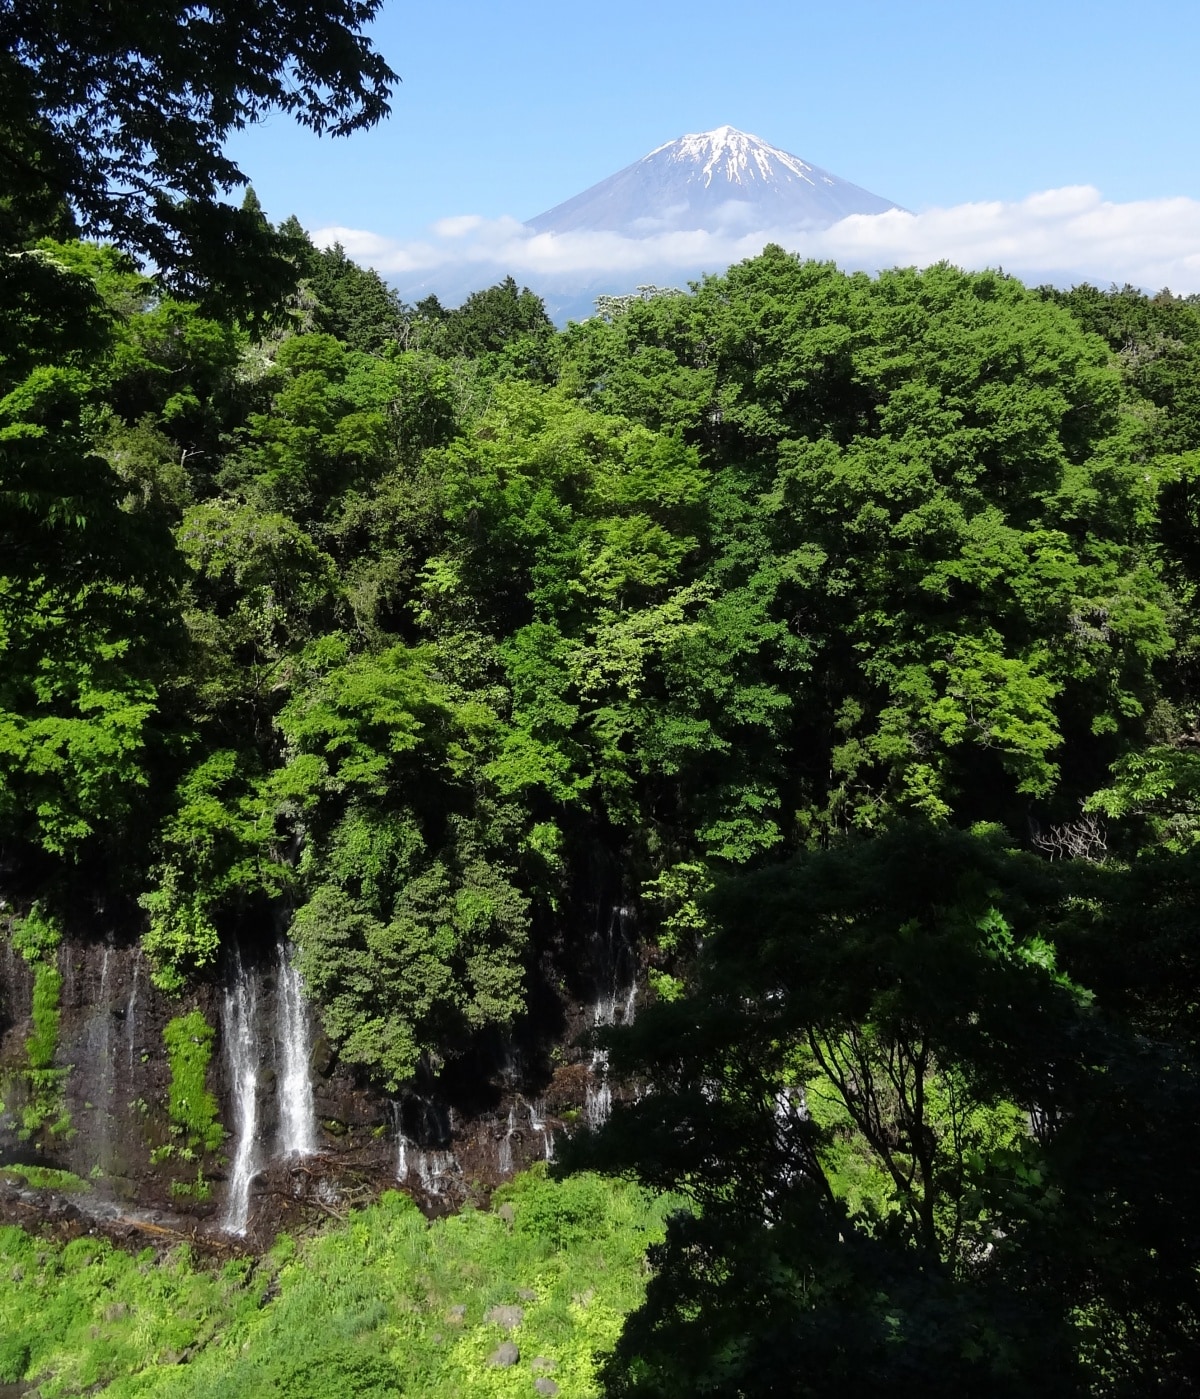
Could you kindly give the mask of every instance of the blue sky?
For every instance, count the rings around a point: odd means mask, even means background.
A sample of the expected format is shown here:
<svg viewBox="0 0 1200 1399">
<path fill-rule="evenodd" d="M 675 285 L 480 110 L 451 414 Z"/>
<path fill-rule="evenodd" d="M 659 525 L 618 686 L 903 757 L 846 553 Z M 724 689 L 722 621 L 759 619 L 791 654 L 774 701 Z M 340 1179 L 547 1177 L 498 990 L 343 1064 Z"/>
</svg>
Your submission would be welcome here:
<svg viewBox="0 0 1200 1399">
<path fill-rule="evenodd" d="M 281 117 L 238 137 L 231 147 L 273 218 L 295 212 L 309 229 L 357 230 L 400 246 L 451 214 L 525 218 L 550 207 L 677 135 L 730 123 L 918 212 L 984 200 L 1019 202 L 1038 192 L 1085 184 L 1115 203 L 1200 197 L 1200 90 L 1194 67 L 1200 48 L 1200 7 L 1191 0 L 1006 0 L 841 0 L 836 4 L 747 0 L 735 6 L 702 0 L 612 0 L 595 5 L 526 0 L 519 5 L 460 0 L 414 5 L 392 0 L 375 26 L 375 39 L 403 79 L 386 124 L 343 141 L 319 141 Z"/>
</svg>

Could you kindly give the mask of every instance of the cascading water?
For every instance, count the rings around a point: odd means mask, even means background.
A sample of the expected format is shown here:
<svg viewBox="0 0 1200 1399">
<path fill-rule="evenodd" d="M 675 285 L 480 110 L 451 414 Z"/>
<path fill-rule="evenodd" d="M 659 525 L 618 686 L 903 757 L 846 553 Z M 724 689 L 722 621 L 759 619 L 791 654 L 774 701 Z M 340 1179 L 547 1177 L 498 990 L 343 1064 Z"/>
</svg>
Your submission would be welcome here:
<svg viewBox="0 0 1200 1399">
<path fill-rule="evenodd" d="M 106 1173 L 111 1167 L 111 1127 L 116 1098 L 115 1063 L 112 1051 L 112 1009 L 109 1003 L 109 980 L 113 949 L 109 942 L 102 950 L 97 1009 L 93 1012 L 88 1037 L 88 1049 L 96 1072 L 97 1100 L 94 1105 L 98 1115 L 97 1152 L 99 1168 Z"/>
<path fill-rule="evenodd" d="M 631 1024 L 635 1016 L 637 992 L 635 958 L 624 926 L 628 911 L 619 906 L 613 908 L 603 947 L 604 963 L 610 989 L 596 1001 L 593 1011 L 593 1029 L 609 1028 L 618 1023 Z M 608 1077 L 609 1054 L 606 1049 L 596 1045 L 591 1052 L 589 1080 L 585 1098 L 585 1116 L 590 1129 L 595 1130 L 603 1126 L 611 1113 L 612 1093 Z"/>
<path fill-rule="evenodd" d="M 513 1150 L 513 1139 L 515 1132 L 515 1108 L 510 1105 L 507 1121 L 507 1130 L 499 1145 L 497 1157 L 497 1171 L 502 1176 L 512 1175 L 514 1165 Z"/>
<path fill-rule="evenodd" d="M 258 1056 L 254 1029 L 255 995 L 237 955 L 234 965 L 234 983 L 225 992 L 222 1008 L 222 1024 L 235 1112 L 235 1144 L 229 1179 L 229 1193 L 221 1226 L 226 1232 L 243 1236 L 248 1228 L 251 1184 L 258 1167 L 256 1158 L 258 1114 L 257 1089 Z"/>
<path fill-rule="evenodd" d="M 310 1156 L 317 1152 L 317 1126 L 310 1069 L 310 1037 L 300 975 L 291 962 L 286 945 L 281 943 L 278 951 L 277 1022 L 276 1042 L 279 1065 L 278 1079 L 280 1095 L 279 1153 L 284 1156 Z"/>
<path fill-rule="evenodd" d="M 461 1169 L 452 1149 L 418 1145 L 418 1140 L 425 1141 L 449 1142 L 453 1131 L 453 1113 L 426 1101 L 420 1114 L 422 1120 L 417 1141 L 405 1136 L 403 1108 L 401 1102 L 392 1102 L 391 1111 L 397 1139 L 396 1178 L 403 1185 L 415 1174 L 424 1193 L 431 1197 L 440 1197 L 455 1177 L 461 1175 Z"/>
<path fill-rule="evenodd" d="M 588 1085 L 585 1100 L 585 1115 L 590 1130 L 597 1130 L 604 1125 L 611 1113 L 612 1101 L 611 1087 L 607 1079 L 608 1051 L 593 1051 L 590 1067 L 594 1082 Z"/>
<path fill-rule="evenodd" d="M 542 1116 L 538 1106 L 534 1104 L 528 1104 L 531 1128 L 542 1136 L 545 1161 L 549 1162 L 553 1160 L 553 1132 Z"/>
<path fill-rule="evenodd" d="M 432 1197 L 440 1196 L 453 1175 L 457 1173 L 458 1168 L 453 1152 L 446 1150 L 419 1150 L 416 1154 L 415 1168 L 422 1187 L 426 1194 Z"/>
<path fill-rule="evenodd" d="M 142 954 L 139 946 L 133 951 L 130 992 L 125 1011 L 124 1026 L 127 1043 L 127 1065 L 131 1080 L 134 1068 L 137 1027 L 137 1015 Z"/>
<path fill-rule="evenodd" d="M 397 1152 L 396 1179 L 402 1183 L 407 1179 L 409 1169 L 407 1152 L 408 1144 L 403 1128 L 403 1114 L 401 1101 L 393 1101 L 390 1106 L 392 1119 L 396 1130 L 397 1138 Z"/>
</svg>

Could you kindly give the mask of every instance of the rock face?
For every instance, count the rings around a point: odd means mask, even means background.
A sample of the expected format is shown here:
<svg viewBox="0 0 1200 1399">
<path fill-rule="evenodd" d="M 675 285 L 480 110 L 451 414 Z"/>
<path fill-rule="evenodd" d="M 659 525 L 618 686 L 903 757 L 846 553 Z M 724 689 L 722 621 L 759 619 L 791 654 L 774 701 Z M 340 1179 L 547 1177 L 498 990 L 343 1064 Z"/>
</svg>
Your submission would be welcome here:
<svg viewBox="0 0 1200 1399">
<path fill-rule="evenodd" d="M 229 1196 L 239 1166 L 244 1176 L 246 1215 L 231 1232 L 244 1234 L 251 1224 L 251 1196 L 266 1228 L 303 1201 L 327 1177 L 342 1190 L 358 1189 L 390 1173 L 389 1104 L 329 1059 L 324 1077 L 310 1067 L 316 1027 L 297 999 L 298 982 L 285 974 L 277 944 L 179 1000 L 158 991 L 136 943 L 65 940 L 56 957 L 62 983 L 55 1065 L 60 1081 L 53 1112 L 39 1115 L 31 1088 L 25 1047 L 32 1028 L 33 975 L 0 927 L 0 1162 L 69 1171 L 89 1183 L 91 1190 L 71 1196 L 74 1207 L 102 1218 L 151 1210 L 219 1227 L 229 1224 Z M 204 1150 L 169 1112 L 172 1069 L 163 1036 L 170 1022 L 197 1011 L 212 1034 L 206 1081 L 227 1136 L 217 1149 Z M 339 1124 L 340 1136 L 321 1129 L 322 1119 Z M 230 1017 L 232 1005 L 240 1005 L 244 1024 Z"/>
<path fill-rule="evenodd" d="M 212 978 L 177 998 L 156 989 L 137 943 L 117 928 L 67 934 L 54 959 L 62 981 L 50 1103 L 29 1065 L 35 975 L 12 945 L 6 917 L 0 917 L 0 1165 L 18 1173 L 0 1182 L 0 1217 L 22 1222 L 60 1210 L 73 1228 L 93 1225 L 122 1236 L 132 1228 L 256 1246 L 280 1229 L 401 1185 L 430 1213 L 444 1212 L 553 1151 L 556 1136 L 586 1120 L 589 1094 L 598 1092 L 600 1068 L 577 1038 L 603 1020 L 614 980 L 631 979 L 624 996 L 632 1007 L 636 966 L 630 941 L 609 904 L 588 907 L 595 924 L 591 964 L 574 956 L 571 986 L 516 1028 L 512 1040 L 489 1043 L 434 1083 L 414 1086 L 398 1101 L 387 1097 L 338 1060 L 291 969 L 285 944 L 272 934 L 228 957 Z M 204 1086 L 215 1102 L 215 1142 L 203 1146 L 170 1112 L 172 1068 L 166 1045 L 172 1023 L 187 1018 L 210 1047 Z M 69 1172 L 87 1184 L 55 1200 L 18 1172 L 31 1166 Z"/>
<path fill-rule="evenodd" d="M 744 230 L 824 228 L 851 214 L 878 214 L 899 206 L 755 137 L 727 125 L 708 132 L 688 135 L 662 145 L 610 177 L 527 222 L 538 233 L 615 232 L 637 238 L 678 231 L 735 232 Z"/>
</svg>

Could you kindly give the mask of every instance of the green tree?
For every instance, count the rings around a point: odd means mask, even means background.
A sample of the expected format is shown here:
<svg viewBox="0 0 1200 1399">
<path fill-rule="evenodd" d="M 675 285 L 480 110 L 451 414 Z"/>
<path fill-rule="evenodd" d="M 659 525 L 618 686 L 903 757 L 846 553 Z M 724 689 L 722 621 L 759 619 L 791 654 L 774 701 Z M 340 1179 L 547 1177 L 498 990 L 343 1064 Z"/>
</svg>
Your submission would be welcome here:
<svg viewBox="0 0 1200 1399">
<path fill-rule="evenodd" d="M 659 297 L 571 332 L 563 366 L 564 388 L 602 406 L 619 403 L 657 425 L 668 411 L 714 468 L 707 571 L 716 595 L 705 629 L 723 637 L 725 661 L 692 692 L 725 685 L 715 722 L 740 711 L 730 692 L 780 701 L 787 710 L 791 776 L 767 803 L 797 814 L 794 837 L 876 822 L 895 809 L 1021 821 L 1031 804 L 1076 815 L 1155 699 L 1152 668 L 1171 647 L 1149 529 L 1157 485 L 1121 412 L 1121 387 L 1102 344 L 1012 279 L 939 267 L 866 278 L 770 250 L 683 297 Z M 735 744 L 782 775 L 769 753 L 781 730 L 775 721 Z M 1068 747 L 1076 756 L 1066 785 L 1058 755 Z"/>
<path fill-rule="evenodd" d="M 409 320 L 408 310 L 375 270 L 361 267 L 347 256 L 340 243 L 320 250 L 308 243 L 299 261 L 306 292 L 316 303 L 311 313 L 315 329 L 332 335 L 351 349 L 376 354 L 407 339 Z M 296 222 L 295 229 L 308 241 Z"/>
<path fill-rule="evenodd" d="M 153 744 L 159 682 L 177 644 L 172 605 L 178 574 L 170 538 L 162 522 L 138 518 L 122 509 L 122 485 L 108 462 L 96 453 L 90 426 L 106 377 L 114 325 L 93 278 L 49 249 L 6 256 L 0 273 L 0 341 L 7 351 L 0 365 L 0 569 L 0 823 L 6 835 L 58 854 L 75 854 L 92 834 L 119 835 L 138 789 L 148 784 L 147 754 Z"/>
<path fill-rule="evenodd" d="M 246 180 L 222 149 L 229 134 L 282 109 L 319 134 L 344 135 L 381 119 L 395 75 L 361 32 L 379 9 L 378 0 L 325 0 L 304 7 L 260 1 L 208 5 L 201 14 L 179 0 L 133 9 L 15 0 L 0 11 L 0 130 L 5 192 L 0 240 L 9 249 L 44 231 L 65 205 L 75 212 L 84 233 L 111 238 L 129 251 L 143 254 L 179 286 L 195 289 L 226 283 L 261 306 L 277 294 L 289 275 L 277 240 L 256 209 L 224 204 L 220 197 Z"/>
<path fill-rule="evenodd" d="M 645 1395 L 712 1393 L 824 1395 L 879 1386 L 900 1393 L 1019 1395 L 1184 1393 L 1196 1350 L 1193 1169 L 1173 1161 L 1172 1137 L 1195 1108 L 1194 1043 L 1177 1032 L 1154 1039 L 1117 1004 L 1082 988 L 1068 972 L 1055 935 L 1068 942 L 1078 896 L 1108 901 L 1120 876 L 1057 868 L 1007 852 L 995 832 L 949 833 L 913 826 L 720 885 L 711 912 L 719 930 L 706 946 L 691 996 L 641 1014 L 634 1028 L 608 1035 L 613 1067 L 647 1085 L 638 1101 L 621 1106 L 586 1158 L 692 1196 L 698 1211 L 673 1223 L 643 1309 L 632 1318 L 610 1368 L 610 1393 Z"/>
<path fill-rule="evenodd" d="M 527 287 L 521 289 L 510 275 L 501 283 L 469 295 L 458 309 L 445 310 L 435 296 L 418 303 L 416 310 L 423 324 L 419 327 L 421 343 L 436 354 L 481 359 L 492 369 L 540 382 L 553 378 L 552 361 L 554 330 L 541 299 Z"/>
<path fill-rule="evenodd" d="M 266 411 L 248 415 L 244 448 L 225 468 L 220 479 L 226 487 L 248 486 L 268 508 L 282 508 L 303 521 L 322 517 L 345 489 L 367 485 L 386 468 L 390 446 L 388 425 L 378 403 L 364 402 L 352 375 L 357 357 L 330 335 L 302 333 L 280 342 L 263 385 L 272 392 Z"/>
<path fill-rule="evenodd" d="M 326 1026 L 346 1059 L 366 1065 L 392 1088 L 468 1045 L 473 1034 L 491 1025 L 509 1025 L 522 1010 L 530 903 L 511 877 L 521 831 L 520 814 L 498 803 L 484 776 L 497 718 L 481 696 L 459 697 L 436 672 L 434 651 L 393 647 L 375 654 L 352 656 L 343 640 L 327 636 L 305 654 L 306 680 L 278 718 L 289 760 L 270 783 L 278 814 L 307 836 L 298 880 L 309 896 L 293 920 L 300 970 L 323 1006 Z"/>
</svg>

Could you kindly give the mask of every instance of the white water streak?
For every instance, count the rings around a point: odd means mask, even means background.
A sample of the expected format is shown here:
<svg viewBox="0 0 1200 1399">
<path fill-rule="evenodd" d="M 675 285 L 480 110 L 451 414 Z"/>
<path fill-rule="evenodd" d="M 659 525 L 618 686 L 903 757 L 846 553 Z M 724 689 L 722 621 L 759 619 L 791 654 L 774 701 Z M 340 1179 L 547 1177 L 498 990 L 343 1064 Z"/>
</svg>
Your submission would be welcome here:
<svg viewBox="0 0 1200 1399">
<path fill-rule="evenodd" d="M 531 1128 L 542 1136 L 545 1161 L 549 1162 L 553 1160 L 553 1132 L 542 1116 L 538 1105 L 528 1104 Z"/>
<path fill-rule="evenodd" d="M 277 1051 L 281 1060 L 279 1078 L 280 1100 L 280 1130 L 279 1153 L 285 1157 L 314 1155 L 318 1151 L 316 1118 L 310 1068 L 310 1035 L 300 976 L 290 960 L 287 947 L 281 943 L 279 949 L 279 967 L 277 989 Z"/>
<path fill-rule="evenodd" d="M 134 1065 L 136 1038 L 136 1020 L 142 955 L 140 947 L 135 947 L 132 956 L 131 989 L 125 1012 L 125 1032 L 127 1040 L 127 1056 L 131 1084 Z"/>
<path fill-rule="evenodd" d="M 497 1166 L 500 1176 L 512 1175 L 514 1164 L 512 1140 L 515 1132 L 515 1109 L 510 1106 L 508 1114 L 506 1133 L 499 1145 Z"/>
<path fill-rule="evenodd" d="M 225 992 L 222 1015 L 225 1046 L 228 1059 L 236 1122 L 234 1154 L 230 1172 L 228 1198 L 221 1226 L 226 1232 L 239 1236 L 246 1234 L 249 1220 L 250 1187 L 257 1170 L 257 1057 L 254 1032 L 255 998 L 243 970 L 239 956 L 235 963 L 235 984 Z"/>
<path fill-rule="evenodd" d="M 609 1028 L 617 1024 L 632 1024 L 635 1016 L 637 993 L 636 976 L 631 972 L 628 985 L 621 987 L 621 966 L 623 958 L 632 962 L 632 953 L 623 926 L 626 911 L 619 907 L 613 907 L 606 942 L 606 953 L 611 980 L 609 993 L 598 1000 L 593 1009 L 593 1029 Z M 598 1130 L 607 1121 L 612 1109 L 612 1092 L 608 1077 L 609 1055 L 608 1050 L 596 1045 L 591 1052 L 589 1081 L 585 1099 L 585 1114 L 589 1129 Z"/>
</svg>

